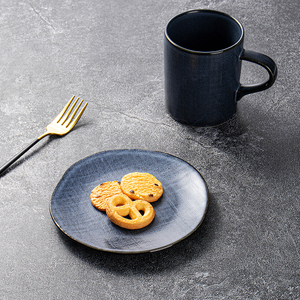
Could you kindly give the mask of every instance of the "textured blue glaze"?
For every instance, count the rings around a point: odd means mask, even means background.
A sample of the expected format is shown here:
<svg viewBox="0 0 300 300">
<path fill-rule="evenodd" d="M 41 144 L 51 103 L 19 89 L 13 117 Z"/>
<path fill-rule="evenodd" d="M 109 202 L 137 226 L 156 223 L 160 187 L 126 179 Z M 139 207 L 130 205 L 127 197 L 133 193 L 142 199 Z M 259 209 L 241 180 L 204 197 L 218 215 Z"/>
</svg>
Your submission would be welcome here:
<svg viewBox="0 0 300 300">
<path fill-rule="evenodd" d="M 276 64 L 268 57 L 262 54 L 249 51 L 247 56 L 242 57 L 243 52 L 244 32 L 242 25 L 236 20 L 228 15 L 221 12 L 208 10 L 193 10 L 181 14 L 173 18 L 168 24 L 165 32 L 164 45 L 165 95 L 167 108 L 172 117 L 179 122 L 195 126 L 211 126 L 223 123 L 231 118 L 236 113 L 237 102 L 242 96 L 269 88 L 275 81 L 277 74 Z M 240 81 L 242 58 L 262 65 L 269 73 L 269 79 L 266 83 L 247 86 L 241 86 Z"/>
<path fill-rule="evenodd" d="M 239 58 L 242 51 L 242 44 L 230 50 L 214 55 L 206 55 L 187 52 L 173 46 L 165 37 L 165 84 L 166 102 L 167 108 L 171 115 L 179 122 L 197 126 L 208 126 L 222 123 L 231 118 L 236 111 L 236 93 L 239 87 L 239 80 L 241 69 L 241 62 Z"/>
<path fill-rule="evenodd" d="M 101 152 L 79 161 L 68 169 L 58 184 L 52 196 L 50 207 L 52 217 L 57 226 L 66 234 L 73 239 L 92 248 L 117 253 L 137 253 L 155 251 L 171 246 L 189 235 L 199 227 L 206 213 L 208 202 L 208 194 L 206 184 L 201 175 L 192 166 L 180 159 L 165 153 L 141 150 L 115 150 L 113 151 Z M 95 209 L 90 202 L 90 193 L 94 187 L 103 182 L 111 180 L 121 180 L 123 175 L 135 171 L 151 173 L 162 182 L 164 189 L 164 195 L 156 202 L 152 203 L 156 213 L 154 221 L 148 226 L 142 229 L 133 231 L 121 228 L 110 222 L 106 214 Z"/>
</svg>

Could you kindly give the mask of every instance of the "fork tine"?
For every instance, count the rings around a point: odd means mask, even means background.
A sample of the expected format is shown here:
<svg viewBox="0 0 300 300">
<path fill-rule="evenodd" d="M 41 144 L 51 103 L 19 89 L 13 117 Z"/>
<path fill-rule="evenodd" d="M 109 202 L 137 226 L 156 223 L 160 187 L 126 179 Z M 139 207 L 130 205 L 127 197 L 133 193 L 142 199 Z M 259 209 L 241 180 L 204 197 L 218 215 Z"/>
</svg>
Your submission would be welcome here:
<svg viewBox="0 0 300 300">
<path fill-rule="evenodd" d="M 88 104 L 89 103 L 85 103 L 84 107 L 83 107 L 77 116 L 70 124 L 70 126 L 68 123 L 69 128 L 68 126 L 68 130 L 71 130 L 76 124 L 79 120 Z"/>
<path fill-rule="evenodd" d="M 68 108 L 75 97 L 75 94 L 69 101 L 60 113 L 57 115 L 53 121 L 58 122 L 59 122 L 62 117 Z"/>
<path fill-rule="evenodd" d="M 73 119 L 76 113 L 80 107 L 83 101 L 82 99 L 79 104 L 78 104 L 76 108 L 70 117 L 67 123 L 67 124 L 64 125 L 66 126 L 67 128 Z M 77 101 L 79 99 L 78 97 Z M 73 110 L 73 107 L 72 108 Z M 71 110 L 70 111 L 71 113 Z"/>
<path fill-rule="evenodd" d="M 61 118 L 60 122 L 62 126 L 66 121 L 72 111 L 77 103 L 79 99 L 79 96 L 72 105 L 71 107 L 66 114 L 67 115 L 64 115 L 62 119 Z"/>
</svg>

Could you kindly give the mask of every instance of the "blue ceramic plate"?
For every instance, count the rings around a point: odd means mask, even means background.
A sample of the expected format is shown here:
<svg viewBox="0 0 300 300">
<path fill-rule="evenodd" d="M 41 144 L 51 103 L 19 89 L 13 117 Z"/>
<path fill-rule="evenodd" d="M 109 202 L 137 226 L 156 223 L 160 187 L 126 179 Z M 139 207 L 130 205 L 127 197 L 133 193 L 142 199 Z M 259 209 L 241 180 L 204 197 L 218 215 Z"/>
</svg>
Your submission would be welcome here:
<svg viewBox="0 0 300 300">
<path fill-rule="evenodd" d="M 200 173 L 188 163 L 176 157 L 165 153 L 141 150 L 132 150 L 126 149 L 101 152 L 80 160 L 69 168 L 65 173 L 55 189 L 50 204 L 50 213 L 55 223 L 61 231 L 74 240 L 89 247 L 104 251 L 119 253 L 141 253 L 161 250 L 171 246 L 187 237 L 197 229 L 203 221 L 208 205 L 208 190 L 205 182 Z M 135 230 L 129 230 L 118 227 L 109 220 L 105 213 L 99 211 L 93 207 L 90 201 L 90 194 L 93 188 L 102 182 L 114 180 L 120 181 L 123 175 L 132 172 L 145 172 L 153 174 L 162 184 L 164 188 L 163 196 L 156 202 L 152 203 L 156 214 L 152 223 L 143 229 Z"/>
</svg>

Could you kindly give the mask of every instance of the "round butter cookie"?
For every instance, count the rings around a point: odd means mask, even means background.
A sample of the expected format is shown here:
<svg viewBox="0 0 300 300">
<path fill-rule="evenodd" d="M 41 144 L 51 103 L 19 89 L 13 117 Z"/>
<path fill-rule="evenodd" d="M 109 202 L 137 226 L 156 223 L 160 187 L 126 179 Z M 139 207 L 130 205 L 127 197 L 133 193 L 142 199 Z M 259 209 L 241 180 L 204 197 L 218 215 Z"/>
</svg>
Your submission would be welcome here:
<svg viewBox="0 0 300 300">
<path fill-rule="evenodd" d="M 136 200 L 140 199 L 141 200 L 145 200 L 149 202 L 153 202 L 158 200 L 162 196 L 163 192 L 163 187 L 160 181 L 155 178 L 152 174 L 147 173 L 133 172 L 135 173 L 130 173 L 122 177 L 120 185 L 123 192 L 125 194 L 130 198 Z"/>
<path fill-rule="evenodd" d="M 142 200 L 136 200 L 132 201 L 129 197 L 124 194 L 120 194 L 112 197 L 107 200 L 107 204 L 106 213 L 109 219 L 115 224 L 123 228 L 134 230 L 143 228 L 150 224 L 153 220 L 155 216 L 155 212 L 153 207 L 149 202 Z"/>
<path fill-rule="evenodd" d="M 108 181 L 103 183 L 102 183 L 94 188 L 91 193 L 90 196 L 91 201 L 93 206 L 99 210 L 102 211 L 106 211 L 106 207 L 107 199 L 115 195 L 122 194 L 123 194 L 120 185 L 118 181 Z"/>
</svg>

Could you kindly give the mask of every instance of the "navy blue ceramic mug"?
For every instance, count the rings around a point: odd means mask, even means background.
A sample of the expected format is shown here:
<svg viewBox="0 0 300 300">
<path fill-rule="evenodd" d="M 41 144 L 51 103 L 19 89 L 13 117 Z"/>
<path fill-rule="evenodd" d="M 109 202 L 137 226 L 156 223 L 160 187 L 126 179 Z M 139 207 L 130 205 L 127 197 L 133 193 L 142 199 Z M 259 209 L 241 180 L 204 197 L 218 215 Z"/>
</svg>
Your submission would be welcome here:
<svg viewBox="0 0 300 300">
<path fill-rule="evenodd" d="M 269 57 L 263 54 L 243 49 L 244 33 L 243 26 L 235 19 L 225 13 L 209 10 L 194 10 L 185 12 L 171 19 L 165 30 L 164 51 L 165 89 L 166 105 L 169 112 L 174 119 L 182 123 L 197 126 L 212 126 L 220 124 L 228 120 L 236 113 L 237 103 L 244 95 L 265 90 L 272 86 L 277 76 L 277 68 L 275 62 Z M 267 81 L 259 84 L 249 85 L 240 85 L 240 79 L 242 60 L 246 60 L 260 65 L 268 71 L 269 77 Z"/>
</svg>

